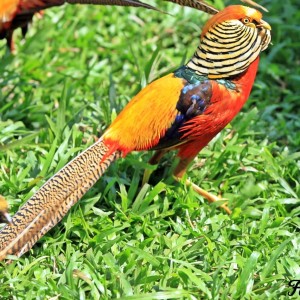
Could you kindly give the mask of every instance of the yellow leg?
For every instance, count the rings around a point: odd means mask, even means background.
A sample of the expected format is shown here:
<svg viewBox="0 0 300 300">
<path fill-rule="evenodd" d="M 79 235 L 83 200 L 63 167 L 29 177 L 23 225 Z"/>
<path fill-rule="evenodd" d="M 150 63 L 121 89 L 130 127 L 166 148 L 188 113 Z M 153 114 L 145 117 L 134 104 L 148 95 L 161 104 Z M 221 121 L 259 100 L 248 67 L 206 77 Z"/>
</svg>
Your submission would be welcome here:
<svg viewBox="0 0 300 300">
<path fill-rule="evenodd" d="M 222 200 L 225 200 L 206 191 L 187 179 L 185 183 L 189 186 L 192 186 L 193 190 L 209 201 L 210 203 Z M 180 181 L 183 176 L 184 175 L 189 164 L 194 158 L 195 157 L 188 157 L 190 158 L 182 159 L 180 160 L 174 172 L 174 176 L 175 180 Z M 158 150 L 149 161 L 149 164 L 153 165 L 157 164 L 162 157 L 167 151 L 165 150 Z M 148 182 L 149 179 L 153 171 L 149 169 L 146 169 L 144 173 L 142 184 L 143 185 Z M 230 214 L 232 213 L 230 209 L 228 208 L 226 203 L 219 206 L 226 211 L 226 213 Z"/>
<path fill-rule="evenodd" d="M 189 186 L 190 184 L 195 192 L 196 192 L 202 196 L 206 199 L 211 203 L 222 200 L 222 198 L 219 198 L 219 197 L 208 192 L 198 186 L 189 180 L 188 179 L 184 182 Z M 227 203 L 225 203 L 220 206 L 220 207 L 226 211 L 229 215 L 233 212 L 228 208 Z"/>
<path fill-rule="evenodd" d="M 185 182 L 188 186 L 192 186 L 193 190 L 202 196 L 206 199 L 211 203 L 222 200 L 222 198 L 220 198 L 206 191 L 187 179 Z M 184 174 L 185 174 L 187 167 L 194 157 L 192 157 L 185 159 L 181 159 L 177 167 L 174 172 L 174 178 L 178 181 L 180 181 Z M 219 206 L 226 211 L 226 213 L 230 214 L 232 213 L 230 209 L 228 208 L 226 203 Z"/>
</svg>

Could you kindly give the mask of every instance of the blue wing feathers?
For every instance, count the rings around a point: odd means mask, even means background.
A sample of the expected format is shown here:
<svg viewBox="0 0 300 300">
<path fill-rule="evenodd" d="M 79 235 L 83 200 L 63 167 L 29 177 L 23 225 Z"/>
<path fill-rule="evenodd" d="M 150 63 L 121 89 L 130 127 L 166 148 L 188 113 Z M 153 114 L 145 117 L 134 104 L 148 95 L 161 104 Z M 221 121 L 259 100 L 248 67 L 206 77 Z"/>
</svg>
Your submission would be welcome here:
<svg viewBox="0 0 300 300">
<path fill-rule="evenodd" d="M 202 76 L 193 76 L 189 69 L 187 73 L 181 68 L 175 72 L 175 76 L 184 79 L 185 84 L 181 91 L 178 101 L 176 105 L 177 114 L 171 126 L 166 130 L 165 135 L 161 138 L 159 142 L 153 149 L 159 149 L 168 148 L 176 145 L 182 143 L 181 136 L 182 138 L 183 132 L 181 129 L 185 123 L 195 117 L 204 113 L 207 108 L 210 104 L 211 97 L 212 93 L 212 89 L 211 82 L 206 78 Z"/>
</svg>

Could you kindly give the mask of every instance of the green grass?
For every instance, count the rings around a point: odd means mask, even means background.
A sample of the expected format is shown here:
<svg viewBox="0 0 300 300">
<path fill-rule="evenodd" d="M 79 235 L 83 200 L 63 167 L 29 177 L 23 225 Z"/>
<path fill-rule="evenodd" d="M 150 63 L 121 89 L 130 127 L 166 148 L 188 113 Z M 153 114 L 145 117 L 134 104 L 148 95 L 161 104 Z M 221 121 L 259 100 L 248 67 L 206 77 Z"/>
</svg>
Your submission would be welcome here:
<svg viewBox="0 0 300 300">
<path fill-rule="evenodd" d="M 170 176 L 175 154 L 168 155 L 159 166 L 148 185 L 141 187 L 141 179 L 151 153 L 133 153 L 113 164 L 101 179 L 58 225 L 42 238 L 30 252 L 8 265 L 0 263 L 0 299 L 276 299 L 296 299 L 300 295 L 288 296 L 290 279 L 300 279 L 300 207 L 300 137 L 299 104 L 300 66 L 298 54 L 300 14 L 295 1 L 263 1 L 270 11 L 265 18 L 272 26 L 273 45 L 261 56 L 260 70 L 250 99 L 236 119 L 201 152 L 188 173 L 192 181 L 211 192 L 229 199 L 229 206 L 235 210 L 230 217 L 216 207 L 207 203 L 184 184 L 173 182 Z M 196 11 L 157 1 L 160 7 L 171 12 L 172 16 L 135 8 L 87 7 L 65 7 L 46 11 L 44 18 L 34 23 L 25 41 L 17 40 L 17 56 L 9 55 L 2 41 L 0 48 L 1 63 L 0 96 L 0 193 L 8 199 L 12 212 L 16 211 L 42 184 L 79 152 L 86 148 L 101 134 L 124 105 L 148 82 L 173 70 L 192 55 L 198 43 L 198 37 L 206 16 Z"/>
</svg>

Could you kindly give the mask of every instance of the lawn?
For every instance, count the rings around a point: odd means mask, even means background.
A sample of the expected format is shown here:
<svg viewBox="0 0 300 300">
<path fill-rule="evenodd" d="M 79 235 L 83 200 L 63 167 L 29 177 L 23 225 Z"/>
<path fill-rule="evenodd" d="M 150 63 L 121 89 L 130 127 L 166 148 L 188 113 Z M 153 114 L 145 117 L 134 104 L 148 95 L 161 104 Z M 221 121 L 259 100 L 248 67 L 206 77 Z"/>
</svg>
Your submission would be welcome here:
<svg viewBox="0 0 300 300">
<path fill-rule="evenodd" d="M 173 181 L 170 175 L 174 164 L 174 152 L 167 155 L 153 174 L 148 184 L 141 186 L 142 177 L 151 153 L 135 152 L 114 163 L 105 174 L 63 220 L 37 243 L 30 252 L 10 264 L 0 263 L 0 299 L 121 299 L 125 300 L 152 299 L 298 299 L 299 291 L 290 297 L 289 280 L 300 279 L 300 145 L 299 92 L 300 80 L 299 35 L 300 13 L 296 1 L 265 1 L 259 2 L 270 10 L 263 18 L 272 25 L 272 45 L 261 56 L 259 73 L 251 96 L 241 113 L 197 157 L 187 175 L 194 183 L 227 199 L 234 213 L 229 217 L 215 205 L 210 205 L 189 187 Z M 202 26 L 207 18 L 204 13 L 156 0 L 157 6 L 171 13 L 167 14 L 135 8 L 68 6 L 47 10 L 41 20 L 35 20 L 28 33 L 26 40 L 22 41 L 18 32 L 16 36 L 17 53 L 13 56 L 7 51 L 4 41 L 0 41 L 0 105 L 0 194 L 7 197 L 12 214 L 48 179 L 75 155 L 89 146 L 99 137 L 125 105 L 139 90 L 153 80 L 174 70 L 189 58 L 197 47 Z M 224 5 L 220 0 L 215 2 L 218 9 Z"/>
</svg>

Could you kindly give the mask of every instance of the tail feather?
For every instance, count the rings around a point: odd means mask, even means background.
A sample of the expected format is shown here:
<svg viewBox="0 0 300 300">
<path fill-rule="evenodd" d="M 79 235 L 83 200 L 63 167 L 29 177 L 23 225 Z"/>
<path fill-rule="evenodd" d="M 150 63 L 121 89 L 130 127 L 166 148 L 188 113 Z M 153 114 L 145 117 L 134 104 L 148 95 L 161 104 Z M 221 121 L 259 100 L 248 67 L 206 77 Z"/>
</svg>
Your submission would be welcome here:
<svg viewBox="0 0 300 300">
<path fill-rule="evenodd" d="M 207 13 L 213 15 L 219 12 L 216 8 L 211 5 L 210 5 L 203 0 L 164 0 L 170 2 L 171 2 L 184 6 L 190 7 Z"/>
<path fill-rule="evenodd" d="M 141 7 L 155 10 L 159 10 L 153 6 L 150 5 L 142 2 L 138 0 L 66 0 L 64 1 L 70 4 L 88 4 L 103 5 L 107 5 L 126 6 Z"/>
<path fill-rule="evenodd" d="M 20 256 L 32 248 L 35 243 L 64 217 L 69 210 L 95 183 L 101 176 L 113 161 L 121 156 L 121 152 L 110 149 L 101 138 L 94 144 L 82 153 L 76 157 L 42 186 L 24 205 L 15 215 L 12 219 L 11 224 L 6 225 L 0 232 L 0 261 L 10 254 Z"/>
<path fill-rule="evenodd" d="M 26 14 L 31 13 L 31 14 L 40 10 L 56 6 L 60 6 L 66 3 L 71 4 L 88 4 L 101 5 L 120 6 L 124 6 L 141 7 L 158 11 L 163 12 L 155 7 L 149 4 L 143 2 L 139 0 L 43 0 L 41 1 L 34 1 L 30 3 L 25 2 L 24 6 L 19 14 Z M 211 14 L 215 14 L 219 11 L 212 6 L 208 4 L 203 0 L 164 0 L 166 1 L 175 3 L 180 5 L 194 8 L 205 12 Z"/>
<path fill-rule="evenodd" d="M 66 3 L 71 4 L 92 4 L 97 5 L 120 6 L 127 6 L 140 7 L 157 10 L 154 6 L 145 3 L 139 0 L 44 0 L 42 1 L 37 1 L 32 3 L 28 3 L 26 2 L 22 8 L 22 11 L 18 14 L 31 13 L 32 13 L 40 10 L 62 5 Z"/>
</svg>

